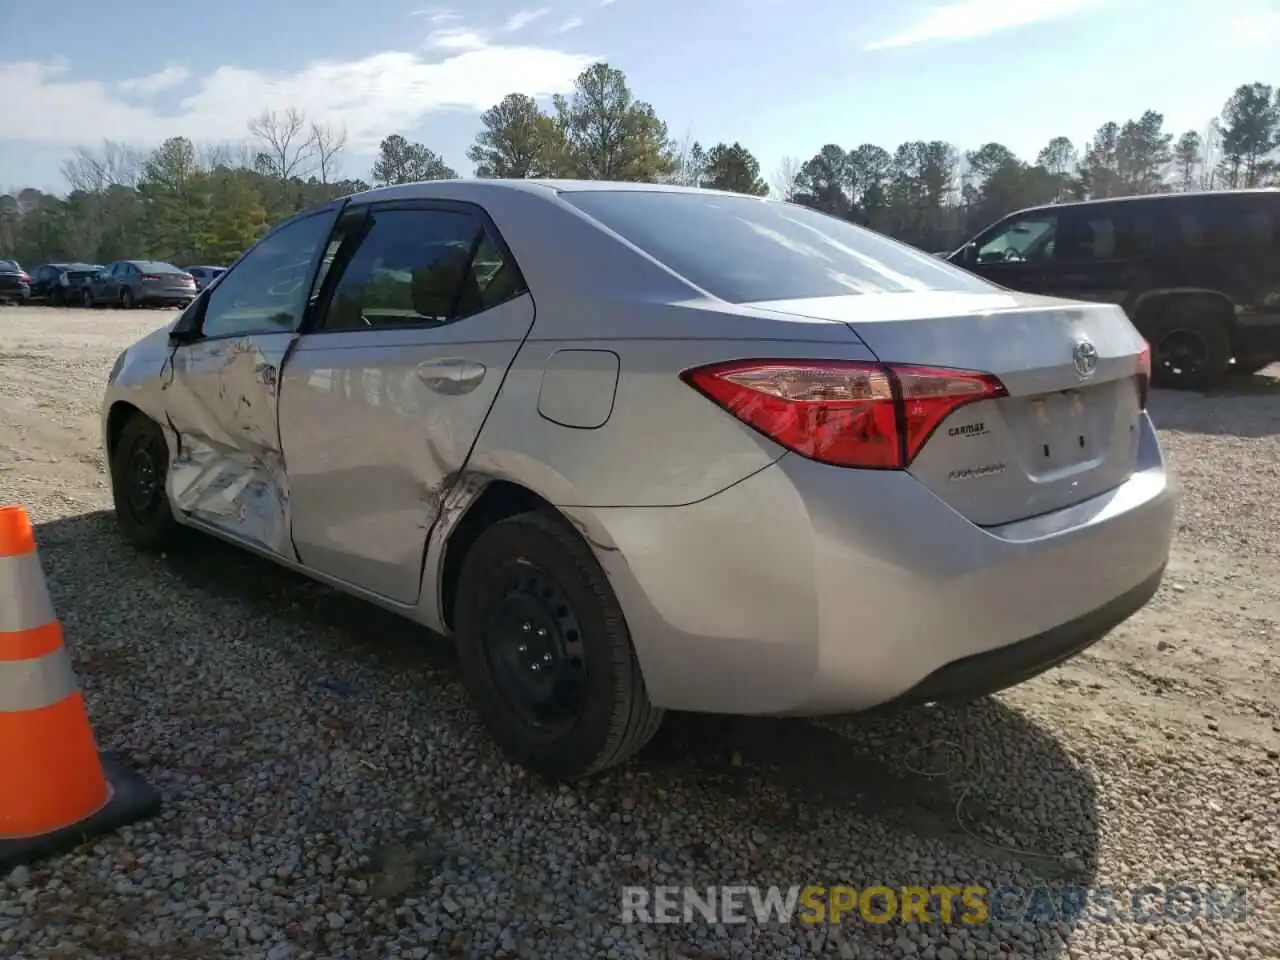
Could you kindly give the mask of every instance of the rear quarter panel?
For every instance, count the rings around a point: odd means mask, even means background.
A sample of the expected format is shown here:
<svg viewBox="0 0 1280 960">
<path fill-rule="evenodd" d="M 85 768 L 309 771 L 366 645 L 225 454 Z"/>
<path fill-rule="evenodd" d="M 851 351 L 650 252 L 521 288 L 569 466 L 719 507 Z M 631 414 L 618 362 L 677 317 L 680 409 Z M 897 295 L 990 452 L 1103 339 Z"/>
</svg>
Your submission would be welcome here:
<svg viewBox="0 0 1280 960">
<path fill-rule="evenodd" d="M 744 425 L 680 379 L 681 372 L 705 364 L 739 358 L 804 358 L 875 359 L 843 324 L 757 320 L 732 316 L 716 307 L 709 315 L 693 307 L 615 304 L 615 325 L 635 331 L 653 331 L 658 335 L 579 338 L 538 336 L 544 317 L 577 308 L 564 297 L 539 298 L 534 329 L 510 369 L 495 408 L 485 424 L 471 458 L 469 470 L 522 483 L 559 506 L 676 506 L 708 498 L 779 459 L 785 449 Z M 603 425 L 590 429 L 562 425 L 544 416 L 539 401 L 548 360 L 560 350 L 609 350 L 619 357 L 619 373 L 609 414 Z"/>
</svg>

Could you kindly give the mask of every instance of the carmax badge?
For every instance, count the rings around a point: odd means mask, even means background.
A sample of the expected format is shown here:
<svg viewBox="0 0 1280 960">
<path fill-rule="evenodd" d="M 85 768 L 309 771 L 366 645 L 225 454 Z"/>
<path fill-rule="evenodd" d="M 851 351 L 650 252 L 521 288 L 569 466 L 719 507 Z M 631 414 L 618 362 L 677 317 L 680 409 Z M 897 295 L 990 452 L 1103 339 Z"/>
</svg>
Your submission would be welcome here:
<svg viewBox="0 0 1280 960">
<path fill-rule="evenodd" d="M 952 471 L 948 476 L 948 480 L 957 481 L 979 479 L 1001 474 L 1007 469 L 1005 464 L 999 463 Z"/>
</svg>

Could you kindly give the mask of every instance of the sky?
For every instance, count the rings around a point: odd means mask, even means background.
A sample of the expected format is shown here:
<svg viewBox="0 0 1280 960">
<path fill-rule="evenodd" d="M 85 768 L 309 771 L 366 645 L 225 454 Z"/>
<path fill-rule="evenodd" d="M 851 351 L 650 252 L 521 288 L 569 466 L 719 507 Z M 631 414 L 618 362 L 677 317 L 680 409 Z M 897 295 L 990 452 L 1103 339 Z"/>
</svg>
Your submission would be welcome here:
<svg viewBox="0 0 1280 960">
<path fill-rule="evenodd" d="M 465 156 L 484 109 L 515 90 L 547 102 L 590 63 L 603 59 L 626 73 L 635 97 L 650 102 L 676 139 L 740 142 L 757 156 L 767 180 L 787 156 L 803 161 L 827 143 L 896 145 L 906 140 L 945 139 L 966 150 L 999 140 L 1029 160 L 1055 134 L 1082 143 L 1106 120 L 1121 122 L 1151 107 L 1164 113 L 1168 131 L 1203 130 L 1238 84 L 1260 81 L 1280 86 L 1280 0 L 807 0 L 455 0 L 366 0 L 362 3 L 327 0 L 115 1 L 106 9 L 90 0 L 7 0 L 0 35 L 0 191 L 26 186 L 64 193 L 60 166 L 73 147 L 113 139 L 147 148 L 174 134 L 210 143 L 243 140 L 251 117 L 267 109 L 300 108 L 311 118 L 349 130 L 341 175 L 368 178 L 377 142 L 392 131 L 429 145 L 464 176 L 473 171 Z"/>
</svg>

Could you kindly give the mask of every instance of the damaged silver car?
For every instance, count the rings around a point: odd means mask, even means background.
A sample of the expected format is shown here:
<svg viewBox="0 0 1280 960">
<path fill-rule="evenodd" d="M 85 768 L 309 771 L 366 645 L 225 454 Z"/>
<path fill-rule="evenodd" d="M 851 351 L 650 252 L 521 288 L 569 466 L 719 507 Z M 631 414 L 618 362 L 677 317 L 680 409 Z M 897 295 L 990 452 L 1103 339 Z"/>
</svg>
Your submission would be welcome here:
<svg viewBox="0 0 1280 960">
<path fill-rule="evenodd" d="M 843 713 L 887 704 L 977 697 L 1025 680 L 1089 646 L 1144 605 L 1160 584 L 1171 542 L 1176 496 L 1145 406 L 1150 372 L 1147 346 L 1118 307 L 1012 293 L 917 249 L 792 204 L 710 191 L 636 184 L 456 180 L 388 187 L 335 201 L 281 223 L 220 276 L 172 323 L 123 352 L 109 375 L 102 423 L 118 523 L 138 548 L 161 549 L 190 528 L 213 534 L 454 638 L 465 683 L 491 733 L 513 758 L 552 777 L 578 777 L 623 761 L 653 736 L 665 709 L 787 716 Z"/>
</svg>

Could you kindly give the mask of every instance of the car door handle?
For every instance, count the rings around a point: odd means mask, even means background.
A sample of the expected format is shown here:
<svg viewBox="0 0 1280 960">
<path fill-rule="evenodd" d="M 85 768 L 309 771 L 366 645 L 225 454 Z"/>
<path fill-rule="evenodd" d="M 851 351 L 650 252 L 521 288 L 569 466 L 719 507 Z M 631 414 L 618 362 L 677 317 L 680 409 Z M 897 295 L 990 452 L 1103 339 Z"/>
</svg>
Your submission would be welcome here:
<svg viewBox="0 0 1280 960">
<path fill-rule="evenodd" d="M 458 359 L 449 360 L 431 361 L 419 365 L 416 370 L 418 376 L 428 388 L 438 393 L 449 395 L 458 395 L 468 393 L 480 384 L 488 370 L 482 363 Z"/>
</svg>

